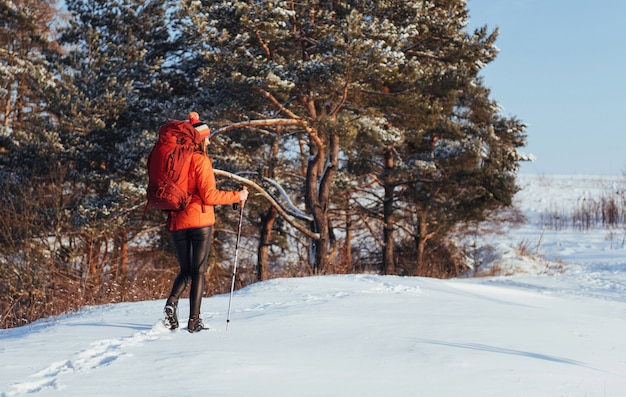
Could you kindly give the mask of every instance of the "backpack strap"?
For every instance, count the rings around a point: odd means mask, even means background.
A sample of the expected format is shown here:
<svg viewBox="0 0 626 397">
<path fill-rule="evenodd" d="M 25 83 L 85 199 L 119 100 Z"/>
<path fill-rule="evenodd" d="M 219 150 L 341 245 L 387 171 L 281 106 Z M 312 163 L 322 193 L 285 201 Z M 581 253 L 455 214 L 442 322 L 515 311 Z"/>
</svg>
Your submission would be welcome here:
<svg viewBox="0 0 626 397">
<path fill-rule="evenodd" d="M 172 230 L 177 230 L 177 223 L 176 225 L 177 216 L 176 218 L 177 212 L 173 211 L 169 211 L 168 216 L 167 223 L 172 225 L 173 226 Z"/>
</svg>

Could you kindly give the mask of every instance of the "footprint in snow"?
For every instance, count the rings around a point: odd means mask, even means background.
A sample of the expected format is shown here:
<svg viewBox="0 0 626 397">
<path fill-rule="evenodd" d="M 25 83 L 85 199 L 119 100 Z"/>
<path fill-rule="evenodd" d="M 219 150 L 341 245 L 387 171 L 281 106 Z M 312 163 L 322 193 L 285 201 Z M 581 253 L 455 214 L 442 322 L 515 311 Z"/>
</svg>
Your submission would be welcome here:
<svg viewBox="0 0 626 397">
<path fill-rule="evenodd" d="M 82 373 L 94 370 L 100 367 L 108 366 L 120 358 L 129 354 L 124 351 L 127 347 L 139 346 L 146 342 L 157 340 L 165 333 L 171 332 L 159 322 L 149 330 L 136 332 L 130 336 L 116 339 L 105 339 L 91 343 L 90 347 L 74 354 L 71 358 L 53 363 L 32 375 L 23 381 L 14 383 L 11 392 L 2 393 L 2 397 L 10 397 L 27 393 L 34 393 L 49 389 L 58 390 L 63 386 L 59 382 L 58 376 L 62 374 Z"/>
</svg>

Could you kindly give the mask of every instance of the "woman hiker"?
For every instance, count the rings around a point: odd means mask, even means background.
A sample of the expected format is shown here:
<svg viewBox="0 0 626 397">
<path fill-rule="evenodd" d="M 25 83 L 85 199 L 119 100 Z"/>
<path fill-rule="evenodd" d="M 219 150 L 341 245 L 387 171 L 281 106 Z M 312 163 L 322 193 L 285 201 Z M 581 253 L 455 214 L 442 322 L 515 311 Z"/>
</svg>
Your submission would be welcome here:
<svg viewBox="0 0 626 397">
<path fill-rule="evenodd" d="M 239 203 L 245 201 L 249 195 L 246 189 L 236 192 L 217 190 L 211 159 L 207 154 L 210 141 L 210 131 L 207 125 L 201 122 L 196 112 L 191 112 L 188 116 L 189 121 L 203 137 L 192 156 L 188 181 L 188 190 L 191 195 L 191 200 L 184 210 L 169 215 L 168 222 L 180 267 L 180 271 L 175 279 L 164 309 L 166 326 L 171 329 L 175 329 L 179 327 L 177 308 L 179 298 L 189 283 L 190 285 L 190 295 L 189 299 L 190 309 L 187 330 L 191 333 L 206 329 L 200 317 L 200 310 L 204 287 L 204 275 L 207 269 L 212 229 L 215 222 L 214 205 Z"/>
</svg>

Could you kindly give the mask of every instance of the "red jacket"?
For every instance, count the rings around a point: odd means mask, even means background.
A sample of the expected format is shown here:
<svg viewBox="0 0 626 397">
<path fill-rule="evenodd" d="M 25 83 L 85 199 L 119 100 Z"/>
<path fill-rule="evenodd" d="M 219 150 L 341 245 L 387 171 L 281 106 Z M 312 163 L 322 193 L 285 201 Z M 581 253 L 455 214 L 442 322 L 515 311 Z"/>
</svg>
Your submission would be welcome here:
<svg viewBox="0 0 626 397">
<path fill-rule="evenodd" d="M 215 178 L 210 158 L 201 152 L 195 152 L 192 156 L 189 174 L 188 185 L 189 191 L 192 196 L 190 202 L 183 211 L 170 213 L 168 220 L 169 229 L 173 231 L 185 229 L 212 226 L 215 222 L 214 205 L 239 203 L 240 199 L 239 191 L 223 191 L 216 188 Z"/>
</svg>

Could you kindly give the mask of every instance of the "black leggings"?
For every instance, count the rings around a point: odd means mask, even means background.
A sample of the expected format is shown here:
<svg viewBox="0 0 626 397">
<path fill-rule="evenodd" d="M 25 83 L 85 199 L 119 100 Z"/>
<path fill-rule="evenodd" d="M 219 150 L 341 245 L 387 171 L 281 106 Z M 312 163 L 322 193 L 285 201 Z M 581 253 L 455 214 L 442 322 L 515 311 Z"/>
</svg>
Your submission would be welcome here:
<svg viewBox="0 0 626 397">
<path fill-rule="evenodd" d="M 172 290 L 168 301 L 172 303 L 177 303 L 179 298 L 191 280 L 190 297 L 190 318 L 199 316 L 204 287 L 204 275 L 208 266 L 208 258 L 210 250 L 210 239 L 212 230 L 212 226 L 199 228 L 187 229 L 172 232 L 173 241 L 175 246 L 176 253 L 180 266 L 180 271 L 173 283 Z"/>
</svg>

